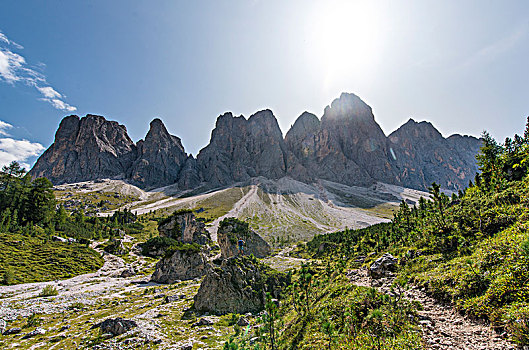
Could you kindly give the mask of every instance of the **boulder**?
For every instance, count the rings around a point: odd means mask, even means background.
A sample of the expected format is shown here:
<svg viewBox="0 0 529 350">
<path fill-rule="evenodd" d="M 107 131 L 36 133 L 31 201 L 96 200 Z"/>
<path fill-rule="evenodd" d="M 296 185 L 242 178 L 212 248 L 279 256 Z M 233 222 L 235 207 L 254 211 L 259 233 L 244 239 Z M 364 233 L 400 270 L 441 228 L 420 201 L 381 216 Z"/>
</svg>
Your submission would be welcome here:
<svg viewBox="0 0 529 350">
<path fill-rule="evenodd" d="M 107 319 L 100 323 L 93 326 L 92 328 L 100 328 L 102 334 L 110 333 L 114 336 L 118 336 L 127 332 L 133 328 L 137 327 L 137 323 L 132 320 L 127 320 L 119 317 L 114 319 L 111 318 Z"/>
<path fill-rule="evenodd" d="M 249 325 L 249 321 L 243 316 L 242 316 L 238 319 L 237 324 L 238 326 L 243 327 L 247 326 Z"/>
<path fill-rule="evenodd" d="M 128 249 L 125 246 L 122 240 L 118 239 L 109 239 L 105 245 L 104 250 L 105 252 L 116 255 L 124 255 L 128 253 Z"/>
<path fill-rule="evenodd" d="M 175 302 L 182 299 L 185 299 L 185 295 L 171 295 L 169 296 L 165 296 L 164 301 L 164 303 L 170 303 Z"/>
<path fill-rule="evenodd" d="M 196 322 L 191 326 L 209 326 L 214 324 L 215 322 L 216 321 L 209 317 L 202 317 Z"/>
<path fill-rule="evenodd" d="M 30 332 L 29 332 L 22 337 L 22 339 L 26 339 L 34 337 L 38 335 L 44 335 L 46 332 L 47 331 L 42 328 L 38 327 L 36 329 Z"/>
<path fill-rule="evenodd" d="M 192 210 L 180 210 L 175 212 L 170 216 L 159 224 L 158 228 L 160 235 L 171 238 L 184 243 L 195 243 L 200 245 L 204 245 L 210 242 L 211 238 L 209 233 L 205 228 L 205 223 L 202 221 L 196 220 Z"/>
<path fill-rule="evenodd" d="M 7 329 L 1 334 L 6 335 L 12 335 L 21 333 L 22 329 L 18 327 L 14 327 L 14 328 Z"/>
<path fill-rule="evenodd" d="M 123 278 L 128 278 L 136 275 L 136 273 L 137 273 L 133 267 L 129 267 L 127 268 L 121 272 L 120 277 Z"/>
<path fill-rule="evenodd" d="M 69 241 L 65 238 L 57 236 L 52 236 L 52 241 L 66 243 Z"/>
<path fill-rule="evenodd" d="M 266 298 L 266 293 L 270 292 L 274 298 L 279 297 L 281 291 L 289 282 L 288 276 L 261 263 L 254 258 L 244 257 L 232 257 L 223 261 L 220 267 L 208 266 L 207 273 L 194 299 L 194 307 L 197 311 L 218 314 L 236 313 L 243 314 L 248 312 L 257 313 L 264 309 Z"/>
<path fill-rule="evenodd" d="M 172 250 L 167 252 L 165 256 L 161 259 L 157 263 L 153 274 L 151 280 L 158 283 L 176 283 L 177 281 L 188 280 L 204 276 L 206 272 L 207 260 L 206 258 L 199 248 L 195 245 L 183 245 L 179 247 L 176 247 Z"/>
<path fill-rule="evenodd" d="M 381 278 L 387 276 L 390 272 L 394 272 L 396 270 L 398 263 L 398 259 L 394 257 L 389 253 L 385 253 L 384 255 L 373 262 L 369 268 L 369 274 L 373 279 Z"/>
<path fill-rule="evenodd" d="M 271 254 L 271 250 L 270 245 L 256 233 L 250 229 L 248 223 L 234 218 L 226 218 L 220 223 L 217 234 L 217 238 L 221 251 L 221 255 L 223 258 L 227 258 L 240 255 L 238 245 L 238 241 L 242 239 L 244 241 L 243 248 L 243 255 L 247 256 L 252 255 L 259 258 L 263 258 Z"/>
</svg>

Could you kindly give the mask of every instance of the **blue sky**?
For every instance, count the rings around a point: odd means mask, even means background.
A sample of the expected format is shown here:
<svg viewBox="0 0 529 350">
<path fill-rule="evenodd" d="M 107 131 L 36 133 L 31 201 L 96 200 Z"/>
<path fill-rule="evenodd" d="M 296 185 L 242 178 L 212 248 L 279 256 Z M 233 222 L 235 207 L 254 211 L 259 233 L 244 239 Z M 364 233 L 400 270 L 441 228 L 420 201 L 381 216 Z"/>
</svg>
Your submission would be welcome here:
<svg viewBox="0 0 529 350">
<path fill-rule="evenodd" d="M 455 133 L 478 135 L 485 129 L 500 141 L 523 130 L 529 110 L 529 3 L 525 1 L 152 1 L 6 1 L 0 8 L 0 164 L 16 159 L 30 166 L 37 155 L 50 145 L 59 122 L 67 114 L 99 114 L 126 125 L 132 140 L 137 141 L 145 136 L 150 120 L 159 116 L 171 132 L 181 138 L 187 151 L 195 154 L 207 144 L 217 116 L 227 111 L 248 116 L 260 109 L 272 108 L 284 133 L 305 109 L 321 117 L 324 108 L 343 91 L 355 93 L 372 106 L 376 119 L 387 135 L 410 118 L 430 121 L 446 136 Z"/>
</svg>

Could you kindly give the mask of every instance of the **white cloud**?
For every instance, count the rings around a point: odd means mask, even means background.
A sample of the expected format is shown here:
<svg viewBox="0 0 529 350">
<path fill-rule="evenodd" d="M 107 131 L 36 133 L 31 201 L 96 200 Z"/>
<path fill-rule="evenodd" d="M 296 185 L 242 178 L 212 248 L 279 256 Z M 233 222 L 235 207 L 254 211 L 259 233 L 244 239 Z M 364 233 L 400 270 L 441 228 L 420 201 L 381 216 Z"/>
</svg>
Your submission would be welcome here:
<svg viewBox="0 0 529 350">
<path fill-rule="evenodd" d="M 51 99 L 56 98 L 62 98 L 62 95 L 52 88 L 53 87 L 47 86 L 49 87 L 37 87 L 37 88 L 45 98 Z"/>
<path fill-rule="evenodd" d="M 43 74 L 34 69 L 40 69 L 45 65 L 40 63 L 35 67 L 28 66 L 25 58 L 17 53 L 16 53 L 5 46 L 0 48 L 0 81 L 4 81 L 13 86 L 16 82 L 21 82 L 27 85 L 35 87 L 43 96 L 40 100 L 50 103 L 54 108 L 65 111 L 71 112 L 78 109 L 65 102 L 65 96 L 52 87 L 47 83 L 46 78 Z M 0 44 L 5 44 L 14 46 L 19 49 L 24 48 L 6 37 L 0 30 Z"/>
<path fill-rule="evenodd" d="M 9 135 L 6 130 L 9 129 L 11 129 L 13 126 L 10 124 L 0 120 L 0 135 L 3 136 L 9 136 Z"/>
<path fill-rule="evenodd" d="M 19 73 L 25 64 L 26 63 L 24 57 L 12 52 L 9 50 L 0 48 L 0 77 L 9 83 L 13 83 L 24 78 L 19 75 Z"/>
<path fill-rule="evenodd" d="M 7 36 L 0 31 L 0 41 L 5 43 L 9 45 L 11 45 L 18 49 L 23 49 L 23 46 L 15 42 L 8 39 Z"/>
<path fill-rule="evenodd" d="M 66 111 L 72 112 L 76 110 L 77 110 L 77 108 L 68 104 L 63 101 L 59 99 L 42 99 L 45 100 L 52 104 L 55 108 Z"/>
<path fill-rule="evenodd" d="M 9 165 L 11 162 L 16 161 L 23 167 L 28 171 L 30 167 L 27 162 L 29 158 L 38 156 L 43 152 L 45 148 L 39 143 L 34 143 L 27 140 L 17 140 L 10 138 L 0 138 L 0 167 L 5 165 Z"/>
</svg>

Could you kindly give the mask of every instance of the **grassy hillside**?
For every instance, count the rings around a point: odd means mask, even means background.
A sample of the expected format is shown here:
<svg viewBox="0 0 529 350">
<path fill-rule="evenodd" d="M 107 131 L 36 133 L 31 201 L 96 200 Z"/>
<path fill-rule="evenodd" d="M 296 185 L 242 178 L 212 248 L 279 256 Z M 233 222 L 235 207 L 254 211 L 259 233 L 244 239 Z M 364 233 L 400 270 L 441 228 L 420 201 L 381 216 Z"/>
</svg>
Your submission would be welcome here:
<svg viewBox="0 0 529 350">
<path fill-rule="evenodd" d="M 68 278 L 81 274 L 95 271 L 103 265 L 103 260 L 97 252 L 90 248 L 76 243 L 70 244 L 45 240 L 35 237 L 30 237 L 18 234 L 7 233 L 0 233 L 0 274 L 3 278 L 3 284 L 13 284 L 45 281 Z"/>
<path fill-rule="evenodd" d="M 306 252 L 311 256 L 334 260 L 341 256 L 347 266 L 359 255 L 367 256 L 366 266 L 384 252 L 389 252 L 400 259 L 400 279 L 423 287 L 437 299 L 451 303 L 463 314 L 488 321 L 499 332 L 507 331 L 512 340 L 520 344 L 529 344 L 529 131 L 523 137 L 515 136 L 514 140 L 509 139 L 502 145 L 498 144 L 488 135 L 484 133 L 484 145 L 478 158 L 481 172 L 466 190 L 448 197 L 434 183 L 430 189 L 432 201 L 421 200 L 418 206 L 410 207 L 403 202 L 390 224 L 375 225 L 362 230 L 345 231 L 318 236 L 306 245 Z"/>
</svg>

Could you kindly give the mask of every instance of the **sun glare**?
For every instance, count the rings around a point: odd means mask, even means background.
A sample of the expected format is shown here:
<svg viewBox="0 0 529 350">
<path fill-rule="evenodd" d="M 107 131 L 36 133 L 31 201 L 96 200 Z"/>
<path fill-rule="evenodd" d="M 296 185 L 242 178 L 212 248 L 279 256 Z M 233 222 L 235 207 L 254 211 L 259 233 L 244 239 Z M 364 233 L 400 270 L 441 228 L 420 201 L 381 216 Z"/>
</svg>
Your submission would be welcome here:
<svg viewBox="0 0 529 350">
<path fill-rule="evenodd" d="M 325 86 L 329 86 L 345 77 L 362 79 L 368 76 L 378 58 L 378 49 L 380 45 L 379 33 L 381 24 L 379 19 L 379 15 L 370 1 L 328 1 L 320 3 L 320 7 L 315 12 L 316 19 L 313 28 L 313 48 L 317 53 L 317 59 L 325 74 Z"/>
</svg>

